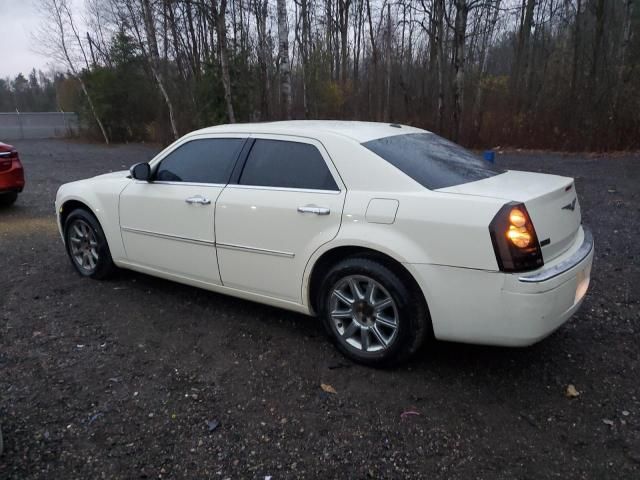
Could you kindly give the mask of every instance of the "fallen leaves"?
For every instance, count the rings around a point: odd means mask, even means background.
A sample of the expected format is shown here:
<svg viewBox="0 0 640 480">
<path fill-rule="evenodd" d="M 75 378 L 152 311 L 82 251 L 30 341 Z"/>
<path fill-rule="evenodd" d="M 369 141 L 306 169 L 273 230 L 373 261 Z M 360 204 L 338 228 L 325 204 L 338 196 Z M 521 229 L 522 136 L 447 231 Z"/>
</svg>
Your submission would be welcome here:
<svg viewBox="0 0 640 480">
<path fill-rule="evenodd" d="M 411 416 L 419 416 L 421 415 L 420 412 L 413 410 L 409 410 L 401 413 L 400 417 L 403 419 L 404 419 Z"/>
<path fill-rule="evenodd" d="M 580 394 L 580 393 L 573 384 L 569 384 L 566 389 L 565 394 L 566 398 L 577 398 Z"/>
<path fill-rule="evenodd" d="M 337 392 L 334 387 L 329 384 L 320 383 L 322 384 L 320 386 L 323 391 L 330 394 L 337 394 Z"/>
</svg>

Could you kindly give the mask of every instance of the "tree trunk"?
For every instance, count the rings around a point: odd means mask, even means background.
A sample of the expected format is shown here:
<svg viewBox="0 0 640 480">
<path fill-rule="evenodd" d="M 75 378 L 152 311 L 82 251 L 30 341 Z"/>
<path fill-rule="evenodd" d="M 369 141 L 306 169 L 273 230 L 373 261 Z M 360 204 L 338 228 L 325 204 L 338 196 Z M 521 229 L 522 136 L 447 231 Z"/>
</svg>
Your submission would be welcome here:
<svg viewBox="0 0 640 480">
<path fill-rule="evenodd" d="M 512 83 L 512 91 L 516 93 L 517 103 L 517 111 L 521 111 L 523 99 L 522 96 L 523 91 L 526 92 L 524 78 L 528 69 L 529 53 L 529 45 L 533 21 L 533 17 L 536 0 L 523 0 L 524 15 L 519 33 L 516 53 L 515 66 L 511 79 Z"/>
<path fill-rule="evenodd" d="M 456 12 L 454 28 L 454 49 L 453 66 L 454 70 L 453 93 L 453 130 L 452 135 L 454 142 L 459 140 L 464 102 L 465 59 L 465 46 L 467 21 L 469 9 L 466 0 L 456 0 Z"/>
<path fill-rule="evenodd" d="M 56 0 L 52 0 L 50 5 L 53 9 L 54 21 L 57 27 L 56 32 L 62 53 L 73 76 L 77 78 L 79 82 L 93 116 L 104 138 L 105 144 L 109 145 L 109 139 L 104 126 L 96 110 L 91 96 L 84 81 L 77 70 L 71 58 L 66 41 L 65 23 L 62 17 L 62 8 L 66 9 L 69 16 L 71 15 L 64 0 L 60 1 Z"/>
<path fill-rule="evenodd" d="M 232 100 L 232 94 L 230 74 L 228 59 L 226 32 L 226 10 L 227 0 L 220 0 L 220 5 L 218 10 L 217 0 L 212 0 L 212 10 L 215 26 L 218 44 L 220 62 L 225 101 L 229 123 L 235 123 L 236 121 Z"/>
<path fill-rule="evenodd" d="M 444 123 L 444 45 L 443 47 L 445 30 L 444 29 L 444 20 L 445 0 L 435 0 L 434 6 L 436 26 L 436 43 L 437 41 L 436 51 L 438 79 L 437 98 L 437 123 L 438 133 L 443 133 Z"/>
<path fill-rule="evenodd" d="M 370 2 L 370 0 L 365 0 L 366 2 L 367 13 L 369 28 L 370 40 L 372 51 L 373 73 L 371 81 L 373 88 L 371 89 L 369 98 L 375 97 L 375 106 L 374 117 L 377 121 L 381 119 L 382 103 L 382 95 L 376 91 L 378 87 L 378 72 L 379 54 L 375 39 L 375 34 L 373 26 Z"/>
<path fill-rule="evenodd" d="M 573 53 L 571 74 L 570 95 L 570 102 L 572 103 L 576 100 L 577 84 L 577 79 L 580 47 L 581 35 L 581 16 L 580 18 L 582 0 L 577 0 L 575 22 Z"/>
<path fill-rule="evenodd" d="M 270 98 L 270 80 L 268 67 L 270 63 L 266 25 L 268 10 L 268 0 L 254 0 L 254 12 L 256 19 L 256 26 L 258 37 L 258 59 L 260 76 L 261 90 L 261 120 L 266 120 L 270 118 L 269 100 Z"/>
<path fill-rule="evenodd" d="M 289 59 L 288 30 L 286 0 L 277 0 L 277 13 L 278 25 L 279 47 L 280 71 L 281 94 L 282 104 L 282 114 L 285 119 L 291 119 L 292 100 L 291 99 L 291 75 Z"/>
<path fill-rule="evenodd" d="M 178 138 L 178 132 L 174 116 L 174 112 L 172 103 L 165 87 L 165 83 L 160 70 L 159 52 L 157 42 L 155 27 L 149 0 L 141 0 L 144 21 L 148 45 L 149 61 L 152 72 L 167 106 L 169 113 L 171 127 L 174 140 Z"/>
<path fill-rule="evenodd" d="M 488 50 L 492 43 L 495 27 L 497 23 L 501 0 L 495 0 L 495 4 L 492 8 L 494 9 L 488 24 L 487 29 L 486 37 L 484 41 L 480 58 L 481 67 L 476 89 L 476 94 L 474 98 L 474 104 L 472 113 L 474 120 L 474 137 L 478 138 L 482 124 L 482 106 L 484 90 L 483 81 L 486 73 L 488 62 Z"/>
<path fill-rule="evenodd" d="M 343 86 L 346 84 L 347 77 L 348 55 L 348 35 L 349 25 L 348 21 L 349 15 L 349 11 L 351 0 L 338 0 L 339 21 L 339 25 L 341 41 L 341 82 Z"/>
<path fill-rule="evenodd" d="M 385 62 L 386 72 L 385 98 L 384 121 L 389 123 L 391 116 L 391 42 L 391 22 L 390 5 L 387 3 L 387 17 L 386 40 L 386 55 Z"/>
</svg>

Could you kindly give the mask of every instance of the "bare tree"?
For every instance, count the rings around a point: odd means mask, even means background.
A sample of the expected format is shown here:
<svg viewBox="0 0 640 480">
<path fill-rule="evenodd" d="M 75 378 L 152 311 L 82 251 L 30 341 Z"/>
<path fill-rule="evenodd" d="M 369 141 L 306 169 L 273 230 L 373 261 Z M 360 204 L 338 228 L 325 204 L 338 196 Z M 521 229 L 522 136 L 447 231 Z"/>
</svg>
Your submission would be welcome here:
<svg viewBox="0 0 640 480">
<path fill-rule="evenodd" d="M 91 112 L 103 136 L 105 143 L 109 145 L 109 139 L 106 130 L 96 109 L 91 95 L 88 90 L 85 82 L 76 64 L 77 52 L 84 60 L 85 68 L 89 67 L 87 58 L 72 14 L 66 0 L 40 0 L 39 6 L 43 19 L 38 34 L 40 43 L 50 57 L 61 59 L 67 66 L 69 70 L 78 81 L 89 106 Z M 72 31 L 72 39 L 68 37 Z"/>
<path fill-rule="evenodd" d="M 219 0 L 211 0 L 211 8 L 215 26 L 217 37 L 219 54 L 225 100 L 229 122 L 234 124 L 236 121 L 232 100 L 231 79 L 228 57 L 227 45 L 226 22 L 226 16 L 227 0 Z"/>
<path fill-rule="evenodd" d="M 178 139 L 178 130 L 175 120 L 173 104 L 168 94 L 166 86 L 166 82 L 163 77 L 160 62 L 154 19 L 151 6 L 149 0 L 140 0 L 146 33 L 147 45 L 148 45 L 147 52 L 151 69 L 154 77 L 168 109 L 171 129 L 174 139 Z M 143 49 L 145 48 L 138 31 L 138 37 L 140 40 L 140 44 Z"/>
<path fill-rule="evenodd" d="M 291 72 L 289 60 L 289 49 L 288 38 L 289 34 L 286 4 L 285 0 L 277 0 L 278 33 L 279 39 L 279 51 L 280 77 L 282 101 L 282 109 L 284 118 L 291 119 L 292 100 L 291 97 Z"/>
</svg>

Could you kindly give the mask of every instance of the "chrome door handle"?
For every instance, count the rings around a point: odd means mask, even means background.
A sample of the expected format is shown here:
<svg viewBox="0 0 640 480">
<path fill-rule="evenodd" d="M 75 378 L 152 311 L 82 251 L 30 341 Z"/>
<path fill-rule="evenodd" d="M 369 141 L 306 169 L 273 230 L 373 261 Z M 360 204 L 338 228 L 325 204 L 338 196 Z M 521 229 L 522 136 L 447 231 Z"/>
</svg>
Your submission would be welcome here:
<svg viewBox="0 0 640 480">
<path fill-rule="evenodd" d="M 307 206 L 300 206 L 302 207 L 298 207 L 297 211 L 300 213 L 312 213 L 318 215 L 329 215 L 330 213 L 330 209 L 325 207 Z"/>
<path fill-rule="evenodd" d="M 191 204 L 198 204 L 207 205 L 211 203 L 211 200 L 205 197 L 199 196 L 201 195 L 195 195 L 197 196 L 190 197 L 186 199 L 185 200 L 186 203 Z"/>
</svg>

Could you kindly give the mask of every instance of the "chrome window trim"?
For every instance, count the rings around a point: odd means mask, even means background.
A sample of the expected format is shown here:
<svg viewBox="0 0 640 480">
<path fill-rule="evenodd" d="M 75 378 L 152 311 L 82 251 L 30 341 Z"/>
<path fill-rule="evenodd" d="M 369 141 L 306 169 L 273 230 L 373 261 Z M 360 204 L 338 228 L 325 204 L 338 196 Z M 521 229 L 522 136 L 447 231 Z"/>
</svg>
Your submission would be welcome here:
<svg viewBox="0 0 640 480">
<path fill-rule="evenodd" d="M 148 162 L 152 170 L 171 153 L 183 145 L 193 140 L 212 139 L 233 139 L 238 138 L 246 140 L 250 137 L 250 133 L 233 133 L 229 132 L 221 133 L 216 133 L 213 132 L 209 133 L 192 133 L 185 135 L 166 147 L 152 158 Z"/>
<path fill-rule="evenodd" d="M 592 252 L 594 245 L 593 235 L 589 229 L 583 226 L 584 234 L 583 242 L 577 251 L 573 255 L 554 266 L 536 273 L 519 276 L 519 282 L 531 283 L 544 282 L 562 274 L 570 270 L 582 261 Z"/>
<path fill-rule="evenodd" d="M 234 184 L 230 184 L 225 187 L 228 188 L 233 188 L 244 189 L 257 190 L 280 191 L 302 192 L 309 193 L 325 194 L 340 195 L 342 192 L 342 190 L 330 190 L 308 189 L 301 188 L 283 187 L 260 186 L 254 185 Z"/>
<path fill-rule="evenodd" d="M 168 181 L 156 181 L 148 182 L 144 181 L 136 180 L 136 183 L 147 183 L 163 185 L 191 186 L 208 187 L 213 187 L 224 188 L 227 184 L 211 183 L 190 182 Z"/>
<path fill-rule="evenodd" d="M 257 132 L 252 132 L 249 138 L 256 140 L 267 140 L 286 141 L 294 143 L 301 143 L 311 145 L 317 149 L 325 163 L 326 166 L 338 189 L 336 190 L 311 189 L 287 187 L 278 187 L 254 185 L 246 185 L 238 183 L 229 184 L 227 187 L 233 186 L 267 190 L 300 192 L 341 194 L 346 191 L 346 187 L 339 172 L 328 151 L 322 142 L 318 138 L 292 134 Z M 243 162 L 243 171 L 251 151 L 249 151 Z M 236 181 L 241 181 L 241 176 Z"/>
<path fill-rule="evenodd" d="M 138 229 L 127 227 L 121 227 L 122 231 L 159 238 L 173 240 L 199 245 L 210 246 L 214 247 L 216 245 L 214 241 L 203 240 L 199 239 L 195 239 L 181 236 L 150 231 Z"/>
<path fill-rule="evenodd" d="M 274 250 L 265 249 L 253 247 L 249 247 L 235 244 L 218 243 L 215 245 L 219 248 L 241 251 L 260 254 L 264 254 L 282 257 L 292 258 L 296 257 L 294 253 Z"/>
</svg>

